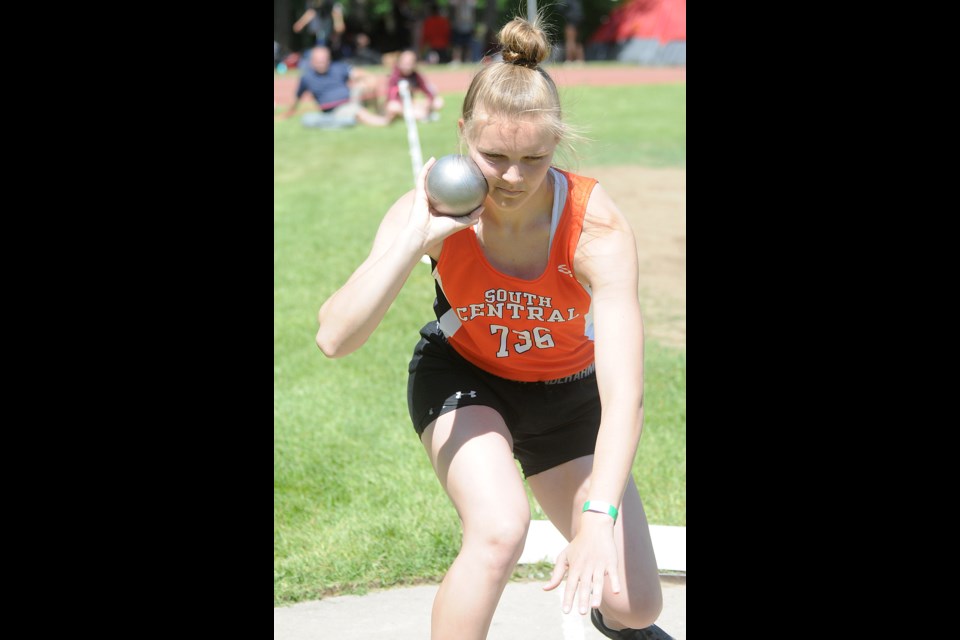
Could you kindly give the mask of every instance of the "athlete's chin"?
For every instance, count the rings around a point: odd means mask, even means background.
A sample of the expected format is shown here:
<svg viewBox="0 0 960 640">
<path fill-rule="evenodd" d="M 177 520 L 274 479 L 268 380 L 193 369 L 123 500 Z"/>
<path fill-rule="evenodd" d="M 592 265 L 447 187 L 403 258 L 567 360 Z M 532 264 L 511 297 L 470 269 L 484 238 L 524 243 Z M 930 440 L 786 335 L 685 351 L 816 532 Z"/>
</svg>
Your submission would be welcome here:
<svg viewBox="0 0 960 640">
<path fill-rule="evenodd" d="M 508 210 L 515 210 L 521 208 L 529 199 L 527 194 L 506 197 L 501 196 L 496 198 L 498 208 Z"/>
</svg>

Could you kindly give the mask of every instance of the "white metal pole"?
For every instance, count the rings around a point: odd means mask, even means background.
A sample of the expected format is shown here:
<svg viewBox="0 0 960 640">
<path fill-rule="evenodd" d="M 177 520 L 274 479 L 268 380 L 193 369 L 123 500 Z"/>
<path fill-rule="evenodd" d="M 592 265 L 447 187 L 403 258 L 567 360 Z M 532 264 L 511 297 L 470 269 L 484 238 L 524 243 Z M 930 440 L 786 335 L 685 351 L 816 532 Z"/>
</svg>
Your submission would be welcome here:
<svg viewBox="0 0 960 640">
<path fill-rule="evenodd" d="M 399 91 L 402 99 L 404 117 L 407 129 L 409 150 L 412 164 L 414 183 L 416 186 L 416 181 L 423 164 L 421 147 L 419 140 L 416 120 L 413 112 L 413 108 L 408 80 L 400 80 L 398 84 Z"/>
</svg>

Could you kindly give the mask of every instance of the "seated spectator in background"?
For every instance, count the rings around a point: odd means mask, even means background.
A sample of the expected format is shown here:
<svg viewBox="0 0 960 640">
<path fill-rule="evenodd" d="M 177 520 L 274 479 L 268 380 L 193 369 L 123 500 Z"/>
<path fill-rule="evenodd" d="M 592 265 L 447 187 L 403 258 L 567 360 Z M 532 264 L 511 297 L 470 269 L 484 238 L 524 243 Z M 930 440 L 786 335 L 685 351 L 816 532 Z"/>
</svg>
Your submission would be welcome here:
<svg viewBox="0 0 960 640">
<path fill-rule="evenodd" d="M 419 50 L 422 58 L 433 64 L 440 63 L 448 63 L 450 59 L 451 35 L 451 26 L 447 17 L 441 13 L 436 3 L 431 2 L 428 15 L 423 21 L 419 46 Z"/>
<path fill-rule="evenodd" d="M 310 52 L 309 67 L 303 70 L 297 89 L 295 101 L 281 117 L 288 118 L 294 114 L 304 93 L 309 91 L 318 105 L 321 111 L 306 113 L 302 118 L 303 126 L 325 128 L 341 128 L 353 126 L 359 123 L 371 126 L 386 126 L 391 119 L 372 112 L 363 107 L 360 102 L 363 93 L 371 76 L 367 72 L 354 68 L 342 62 L 332 62 L 330 50 L 326 47 L 314 47 Z"/>
<path fill-rule="evenodd" d="M 349 63 L 355 65 L 380 65 L 382 61 L 382 56 L 381 52 L 371 48 L 371 41 L 369 36 L 365 33 L 360 32 L 355 35 L 355 46 L 351 57 Z"/>
<path fill-rule="evenodd" d="M 410 50 L 405 50 L 399 56 L 395 67 L 388 81 L 387 88 L 386 118 L 388 122 L 403 115 L 403 107 L 399 89 L 399 82 L 406 79 L 409 83 L 412 103 L 416 91 L 421 91 L 427 99 L 413 103 L 415 119 L 422 121 L 433 121 L 439 119 L 439 111 L 443 106 L 443 99 L 430 84 L 417 70 L 417 60 L 416 53 Z"/>
</svg>

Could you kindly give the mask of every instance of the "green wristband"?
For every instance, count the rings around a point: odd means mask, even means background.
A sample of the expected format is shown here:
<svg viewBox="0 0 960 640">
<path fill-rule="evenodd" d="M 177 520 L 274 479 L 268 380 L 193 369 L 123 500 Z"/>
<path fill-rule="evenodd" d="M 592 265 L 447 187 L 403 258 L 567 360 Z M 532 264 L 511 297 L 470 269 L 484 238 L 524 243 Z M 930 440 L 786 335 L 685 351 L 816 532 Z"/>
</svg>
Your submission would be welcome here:
<svg viewBox="0 0 960 640">
<path fill-rule="evenodd" d="M 615 523 L 618 516 L 618 510 L 614 505 L 607 503 L 595 501 L 586 501 L 583 507 L 583 512 L 592 511 L 592 512 L 603 513 L 610 515 Z"/>
</svg>

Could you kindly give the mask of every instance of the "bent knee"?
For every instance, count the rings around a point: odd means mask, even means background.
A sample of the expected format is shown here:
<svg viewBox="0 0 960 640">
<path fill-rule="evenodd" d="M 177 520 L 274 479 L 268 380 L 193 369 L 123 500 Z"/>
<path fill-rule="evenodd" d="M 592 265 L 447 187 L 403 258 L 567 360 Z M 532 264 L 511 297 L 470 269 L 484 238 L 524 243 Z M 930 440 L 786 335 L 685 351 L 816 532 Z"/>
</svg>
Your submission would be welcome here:
<svg viewBox="0 0 960 640">
<path fill-rule="evenodd" d="M 505 553 L 515 553 L 519 556 L 522 551 L 525 542 L 530 520 L 528 515 L 525 519 L 520 517 L 498 519 L 484 527 L 482 542 L 487 546 L 500 549 Z"/>
<path fill-rule="evenodd" d="M 482 559 L 493 570 L 500 571 L 513 568 L 523 551 L 530 520 L 528 513 L 525 517 L 501 518 L 488 521 L 474 528 L 466 528 L 464 534 L 464 548 L 468 547 L 481 554 Z"/>
<path fill-rule="evenodd" d="M 610 618 L 631 629 L 642 629 L 654 624 L 662 612 L 663 602 L 661 590 L 659 586 L 655 589 L 651 589 L 642 595 L 621 600 L 615 595 L 611 600 L 608 606 L 602 606 L 601 611 L 605 618 Z"/>
</svg>

